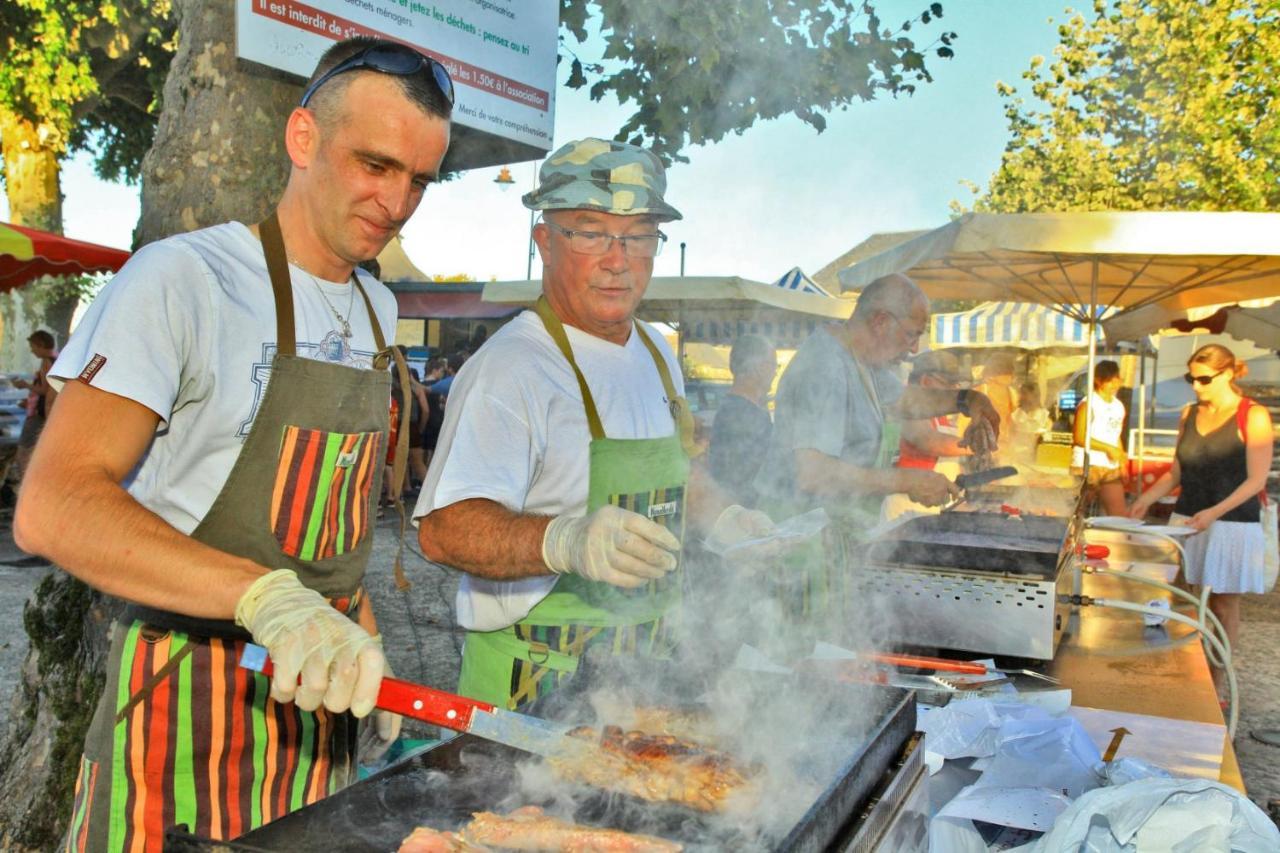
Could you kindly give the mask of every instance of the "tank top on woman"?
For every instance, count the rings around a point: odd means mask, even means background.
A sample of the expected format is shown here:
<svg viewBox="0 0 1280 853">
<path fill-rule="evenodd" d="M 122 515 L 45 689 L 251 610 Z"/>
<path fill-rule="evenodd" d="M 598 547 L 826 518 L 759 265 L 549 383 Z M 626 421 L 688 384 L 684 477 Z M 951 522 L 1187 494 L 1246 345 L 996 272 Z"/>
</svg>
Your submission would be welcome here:
<svg viewBox="0 0 1280 853">
<path fill-rule="evenodd" d="M 1188 416 L 1175 452 L 1181 469 L 1181 493 L 1173 511 L 1188 517 L 1219 503 L 1234 491 L 1247 477 L 1246 447 L 1240 436 L 1237 417 L 1233 416 L 1207 435 L 1201 435 L 1196 425 L 1196 405 Z M 1260 515 L 1260 505 L 1257 496 L 1253 496 L 1222 516 L 1220 520 L 1236 522 L 1258 522 Z"/>
<path fill-rule="evenodd" d="M 1087 416 L 1090 420 L 1091 431 L 1090 436 L 1092 440 L 1115 446 L 1120 446 L 1125 414 L 1125 408 L 1118 398 L 1113 397 L 1110 401 L 1105 400 L 1094 390 L 1087 399 Z M 1091 448 L 1089 461 L 1092 468 L 1112 470 L 1118 466 L 1102 451 Z M 1084 463 L 1084 448 L 1078 445 L 1072 448 L 1072 468 L 1082 468 Z"/>
</svg>

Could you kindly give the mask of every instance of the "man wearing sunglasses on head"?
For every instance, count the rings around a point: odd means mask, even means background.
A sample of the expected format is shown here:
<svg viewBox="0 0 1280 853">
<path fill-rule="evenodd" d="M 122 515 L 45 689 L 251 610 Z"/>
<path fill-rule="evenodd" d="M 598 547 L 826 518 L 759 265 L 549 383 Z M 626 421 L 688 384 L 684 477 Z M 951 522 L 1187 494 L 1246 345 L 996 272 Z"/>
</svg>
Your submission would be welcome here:
<svg viewBox="0 0 1280 853">
<path fill-rule="evenodd" d="M 393 294 L 356 265 L 375 257 L 417 208 L 449 145 L 453 87 L 440 64 L 400 44 L 357 38 L 327 50 L 283 131 L 292 169 L 277 208 L 257 226 L 231 222 L 156 242 L 139 251 L 95 300 L 50 374 L 66 383 L 31 466 L 15 520 L 15 536 L 26 550 L 41 554 L 128 606 L 111 630 L 106 686 L 85 741 L 67 847 L 86 850 L 158 849 L 165 827 L 184 823 L 196 835 L 227 840 L 325 796 L 355 778 L 357 740 L 383 750 L 396 735 L 399 718 L 371 711 L 386 664 L 361 582 L 371 549 L 372 518 L 389 430 L 389 351 L 397 311 Z M 266 647 L 276 667 L 271 681 L 237 665 L 248 640 Z"/>
<path fill-rule="evenodd" d="M 429 558 L 465 571 L 457 600 L 458 621 L 468 630 L 458 692 L 513 709 L 545 693 L 574 671 L 588 645 L 622 654 L 662 655 L 671 648 L 681 587 L 677 569 L 686 519 L 726 544 L 770 528 L 764 515 L 725 504 L 700 466 L 691 479 L 692 418 L 684 401 L 680 366 L 661 335 L 634 317 L 665 238 L 658 225 L 681 217 L 663 198 L 666 182 L 663 165 L 651 152 L 628 144 L 589 138 L 566 144 L 543 162 L 538 188 L 522 200 L 544 218 L 532 231 L 544 264 L 542 296 L 536 305 L 492 336 L 459 373 L 452 387 L 438 446 L 414 515 L 421 518 L 419 541 Z"/>
</svg>

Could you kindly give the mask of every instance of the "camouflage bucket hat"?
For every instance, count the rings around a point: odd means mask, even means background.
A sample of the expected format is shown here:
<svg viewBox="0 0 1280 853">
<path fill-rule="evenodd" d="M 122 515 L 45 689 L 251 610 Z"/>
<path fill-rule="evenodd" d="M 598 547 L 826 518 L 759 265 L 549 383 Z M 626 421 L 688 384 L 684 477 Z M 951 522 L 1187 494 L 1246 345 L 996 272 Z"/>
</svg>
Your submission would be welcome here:
<svg viewBox="0 0 1280 853">
<path fill-rule="evenodd" d="M 539 187 L 522 198 L 524 205 L 533 210 L 587 209 L 621 215 L 651 215 L 665 221 L 682 219 L 681 213 L 662 199 L 666 186 L 665 170 L 659 158 L 648 150 L 625 143 L 595 138 L 587 138 L 563 145 L 545 160 L 539 172 Z"/>
</svg>

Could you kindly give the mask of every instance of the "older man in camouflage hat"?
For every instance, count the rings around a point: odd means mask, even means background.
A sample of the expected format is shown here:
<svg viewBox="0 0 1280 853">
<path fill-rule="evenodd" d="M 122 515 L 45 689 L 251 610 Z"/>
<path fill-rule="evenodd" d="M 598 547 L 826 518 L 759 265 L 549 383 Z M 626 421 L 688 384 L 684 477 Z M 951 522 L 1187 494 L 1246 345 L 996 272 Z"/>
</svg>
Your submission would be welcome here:
<svg viewBox="0 0 1280 853">
<path fill-rule="evenodd" d="M 455 379 L 434 459 L 416 509 L 424 554 L 465 572 L 457 598 L 457 619 L 467 630 L 459 692 L 508 708 L 518 708 L 572 673 L 588 645 L 619 652 L 661 655 L 671 648 L 680 589 L 677 571 L 685 520 L 710 528 L 708 538 L 730 543 L 768 524 L 766 517 L 721 502 L 700 475 L 690 490 L 691 422 L 684 400 L 680 366 L 662 336 L 634 317 L 665 239 L 658 225 L 681 217 L 664 199 L 666 180 L 662 162 L 648 150 L 613 141 L 586 139 L 565 145 L 543 162 L 539 187 L 522 201 L 544 215 L 532 232 L 544 262 L 543 293 L 536 306 L 498 331 Z"/>
</svg>

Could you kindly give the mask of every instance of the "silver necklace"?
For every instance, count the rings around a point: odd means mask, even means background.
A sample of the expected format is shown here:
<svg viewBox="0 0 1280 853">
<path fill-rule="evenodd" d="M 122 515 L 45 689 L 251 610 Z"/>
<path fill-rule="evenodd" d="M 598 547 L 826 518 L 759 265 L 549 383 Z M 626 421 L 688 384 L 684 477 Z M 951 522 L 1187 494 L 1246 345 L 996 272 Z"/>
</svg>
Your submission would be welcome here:
<svg viewBox="0 0 1280 853">
<path fill-rule="evenodd" d="M 335 318 L 341 325 L 341 336 L 348 340 L 354 336 L 348 318 L 351 314 L 354 303 L 354 283 L 348 285 L 349 289 L 349 304 L 345 316 L 339 312 L 327 296 L 319 279 L 303 267 L 295 260 L 290 257 L 290 262 L 312 279 L 325 304 L 329 307 Z"/>
</svg>

